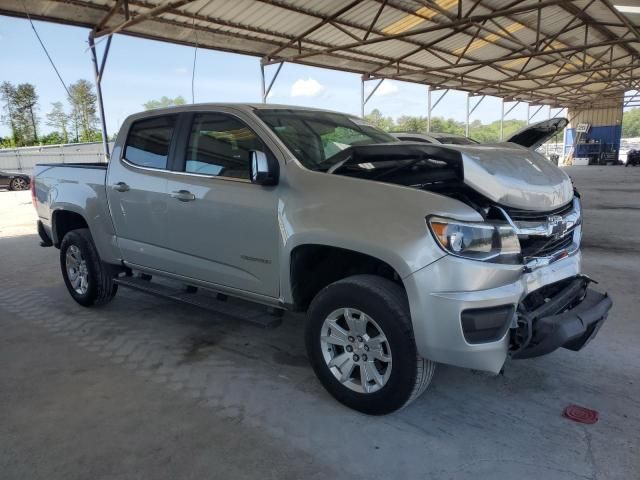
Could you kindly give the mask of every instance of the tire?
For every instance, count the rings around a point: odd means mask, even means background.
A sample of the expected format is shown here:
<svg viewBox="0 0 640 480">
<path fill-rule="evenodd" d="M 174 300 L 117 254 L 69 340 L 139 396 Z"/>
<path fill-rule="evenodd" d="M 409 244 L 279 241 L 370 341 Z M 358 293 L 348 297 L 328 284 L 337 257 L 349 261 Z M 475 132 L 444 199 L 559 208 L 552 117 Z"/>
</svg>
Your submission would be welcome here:
<svg viewBox="0 0 640 480">
<path fill-rule="evenodd" d="M 16 177 L 11 180 L 9 187 L 10 190 L 15 191 L 20 191 L 29 189 L 29 181 L 25 179 L 22 177 Z"/>
<path fill-rule="evenodd" d="M 305 334 L 307 352 L 316 375 L 328 392 L 344 405 L 366 414 L 383 415 L 402 409 L 421 395 L 429 384 L 434 374 L 435 363 L 419 356 L 416 348 L 408 303 L 405 292 L 401 286 L 387 279 L 372 275 L 356 275 L 333 283 L 321 290 L 313 300 L 308 311 Z M 349 328 L 348 318 L 365 324 L 367 333 L 362 335 L 364 342 L 360 342 L 358 337 L 352 342 L 350 333 L 358 333 L 361 329 Z M 368 378 L 376 379 L 363 383 L 362 368 L 369 371 Z M 345 377 L 353 367 L 350 380 L 340 380 L 339 376 Z M 376 372 L 371 373 L 372 356 Z M 354 359 L 361 363 L 352 367 Z M 379 343 L 381 348 L 372 353 Z M 386 363 L 377 359 L 388 358 Z M 387 342 L 380 342 L 379 338 L 384 338 Z M 334 345 L 330 342 L 343 342 Z"/>
<path fill-rule="evenodd" d="M 81 305 L 86 307 L 103 305 L 109 302 L 116 294 L 118 285 L 113 282 L 114 270 L 111 266 L 101 261 L 88 229 L 77 229 L 68 232 L 62 240 L 60 248 L 60 264 L 65 284 L 72 298 Z M 73 271 L 81 272 L 87 281 L 78 283 L 79 275 L 73 275 Z M 68 263 L 68 254 L 70 258 Z"/>
</svg>

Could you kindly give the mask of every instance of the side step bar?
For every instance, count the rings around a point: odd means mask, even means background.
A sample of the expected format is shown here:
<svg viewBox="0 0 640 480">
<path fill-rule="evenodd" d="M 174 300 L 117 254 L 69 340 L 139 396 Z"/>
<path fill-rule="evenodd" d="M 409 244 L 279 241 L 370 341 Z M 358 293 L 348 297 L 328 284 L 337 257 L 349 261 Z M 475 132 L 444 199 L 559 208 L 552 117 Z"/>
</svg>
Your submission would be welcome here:
<svg viewBox="0 0 640 480">
<path fill-rule="evenodd" d="M 274 328 L 282 323 L 281 315 L 270 313 L 266 307 L 252 307 L 237 303 L 219 300 L 214 292 L 205 294 L 206 290 L 199 289 L 199 293 L 191 293 L 181 288 L 140 278 L 123 276 L 117 278 L 113 281 L 123 287 L 132 289 L 157 296 L 199 307 L 233 319 L 246 321 L 263 328 Z M 277 309 L 277 313 L 282 312 Z"/>
</svg>

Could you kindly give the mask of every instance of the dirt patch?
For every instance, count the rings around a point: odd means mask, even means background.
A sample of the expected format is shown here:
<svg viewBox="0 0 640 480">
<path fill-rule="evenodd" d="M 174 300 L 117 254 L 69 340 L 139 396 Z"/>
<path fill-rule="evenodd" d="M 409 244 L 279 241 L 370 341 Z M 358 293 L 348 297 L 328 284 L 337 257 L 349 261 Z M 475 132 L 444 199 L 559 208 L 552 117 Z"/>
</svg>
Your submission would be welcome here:
<svg viewBox="0 0 640 480">
<path fill-rule="evenodd" d="M 273 354 L 272 358 L 277 364 L 295 367 L 309 367 L 309 361 L 306 356 L 302 355 L 293 355 L 287 352 L 282 351 L 278 351 Z"/>
<path fill-rule="evenodd" d="M 201 361 L 207 358 L 214 350 L 220 341 L 221 339 L 219 334 L 214 334 L 210 333 L 202 336 L 191 337 L 186 340 L 186 348 L 184 352 L 182 361 L 179 363 L 191 363 Z"/>
</svg>

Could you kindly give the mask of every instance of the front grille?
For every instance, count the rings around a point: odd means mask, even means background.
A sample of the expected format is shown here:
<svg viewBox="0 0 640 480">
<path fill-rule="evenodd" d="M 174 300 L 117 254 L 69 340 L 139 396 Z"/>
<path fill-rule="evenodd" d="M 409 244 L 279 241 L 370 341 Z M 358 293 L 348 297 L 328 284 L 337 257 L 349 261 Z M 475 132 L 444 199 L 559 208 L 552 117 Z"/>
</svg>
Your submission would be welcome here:
<svg viewBox="0 0 640 480">
<path fill-rule="evenodd" d="M 568 202 L 570 203 L 556 209 L 544 212 L 523 210 L 510 208 L 504 208 L 505 211 L 514 222 L 520 222 L 524 221 L 529 222 L 546 222 L 549 216 L 554 216 L 558 215 L 563 216 L 572 211 L 573 207 L 573 202 Z"/>
<path fill-rule="evenodd" d="M 521 253 L 524 257 L 545 257 L 562 250 L 567 249 L 573 244 L 573 233 L 571 232 L 560 238 L 553 238 L 536 236 L 520 237 Z"/>
</svg>

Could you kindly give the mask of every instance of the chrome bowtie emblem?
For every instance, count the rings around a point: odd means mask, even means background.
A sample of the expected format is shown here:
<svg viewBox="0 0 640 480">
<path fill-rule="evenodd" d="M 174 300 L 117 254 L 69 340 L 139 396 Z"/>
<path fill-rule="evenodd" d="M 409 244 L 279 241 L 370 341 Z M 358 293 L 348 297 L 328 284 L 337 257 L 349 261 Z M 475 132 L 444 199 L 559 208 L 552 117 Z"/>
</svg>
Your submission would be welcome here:
<svg viewBox="0 0 640 480">
<path fill-rule="evenodd" d="M 562 216 L 558 215 L 552 215 L 547 218 L 548 227 L 552 235 L 557 236 L 563 234 L 566 229 L 566 224 L 564 221 Z"/>
</svg>

